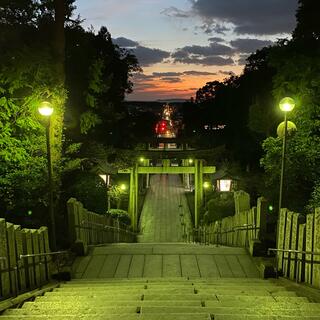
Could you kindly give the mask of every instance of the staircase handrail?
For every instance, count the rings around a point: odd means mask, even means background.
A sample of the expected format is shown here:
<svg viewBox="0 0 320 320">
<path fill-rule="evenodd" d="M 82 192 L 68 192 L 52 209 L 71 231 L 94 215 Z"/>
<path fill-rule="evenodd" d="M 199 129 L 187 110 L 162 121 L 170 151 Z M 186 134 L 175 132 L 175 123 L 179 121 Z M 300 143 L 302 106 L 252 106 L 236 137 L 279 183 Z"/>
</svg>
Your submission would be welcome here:
<svg viewBox="0 0 320 320">
<path fill-rule="evenodd" d="M 267 252 L 270 256 L 271 252 L 275 252 L 276 264 L 276 268 L 275 272 L 276 274 L 276 278 L 278 278 L 278 253 L 289 253 L 288 259 L 291 259 L 291 254 L 295 254 L 295 258 L 297 263 L 296 272 L 295 277 L 296 275 L 296 282 L 298 282 L 300 269 L 301 271 L 302 257 L 298 259 L 298 254 L 304 255 L 319 256 L 320 256 L 320 252 L 302 250 L 290 249 L 288 249 L 268 248 Z M 313 259 L 311 259 L 311 264 L 313 264 Z"/>
<path fill-rule="evenodd" d="M 98 226 L 103 228 L 104 229 L 109 229 L 127 233 L 134 235 L 137 235 L 138 233 L 125 229 L 117 227 L 105 225 L 103 224 L 97 223 L 90 221 L 82 220 L 81 223 L 81 225 L 89 224 Z"/>
<path fill-rule="evenodd" d="M 282 249 L 272 248 L 268 248 L 268 253 L 269 255 L 271 251 L 278 252 L 284 252 L 300 254 L 305 254 L 316 255 L 320 255 L 320 252 L 308 251 L 301 250 L 289 249 Z"/>
</svg>

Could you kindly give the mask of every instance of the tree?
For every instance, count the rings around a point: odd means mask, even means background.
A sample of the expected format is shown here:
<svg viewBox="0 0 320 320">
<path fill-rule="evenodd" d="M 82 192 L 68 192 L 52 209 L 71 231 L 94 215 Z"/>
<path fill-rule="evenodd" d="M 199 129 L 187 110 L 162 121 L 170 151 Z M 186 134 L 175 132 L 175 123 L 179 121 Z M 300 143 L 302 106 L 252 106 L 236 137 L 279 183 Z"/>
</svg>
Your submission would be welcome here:
<svg viewBox="0 0 320 320">
<path fill-rule="evenodd" d="M 320 108 L 319 104 L 320 96 L 319 86 L 320 82 L 320 63 L 318 57 L 320 53 L 319 24 L 312 19 L 319 5 L 316 1 L 301 0 L 297 15 L 297 26 L 293 33 L 293 40 L 287 41 L 282 41 L 281 45 L 273 48 L 270 62 L 276 71 L 273 81 L 273 92 L 276 102 L 285 96 L 292 96 L 296 102 L 296 106 L 289 116 L 291 121 L 297 125 L 297 131 L 294 136 L 289 138 L 286 156 L 285 188 L 284 193 L 284 204 L 292 210 L 303 211 L 312 211 L 316 206 L 320 206 L 319 188 L 320 172 L 318 164 L 320 160 Z M 262 162 L 267 174 L 269 188 L 277 190 L 280 171 L 279 162 L 281 155 L 281 139 L 269 137 L 263 144 L 265 152 Z M 272 197 L 277 199 L 277 195 L 273 193 Z"/>
<path fill-rule="evenodd" d="M 320 40 L 320 25 L 318 19 L 319 14 L 320 10 L 320 4 L 318 1 L 310 0 L 299 0 L 299 6 L 296 15 L 297 21 L 297 25 L 293 33 L 293 39 L 297 40 L 302 38 L 304 41 L 309 40 Z"/>
</svg>

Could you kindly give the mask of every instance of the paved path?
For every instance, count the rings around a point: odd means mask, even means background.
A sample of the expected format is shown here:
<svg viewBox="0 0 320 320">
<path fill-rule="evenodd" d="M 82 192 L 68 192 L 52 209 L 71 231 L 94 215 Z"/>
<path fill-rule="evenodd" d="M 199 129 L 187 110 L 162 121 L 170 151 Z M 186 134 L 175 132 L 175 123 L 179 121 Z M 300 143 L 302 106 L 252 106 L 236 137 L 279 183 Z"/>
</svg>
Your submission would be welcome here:
<svg viewBox="0 0 320 320">
<path fill-rule="evenodd" d="M 181 213 L 187 226 L 191 224 L 190 213 L 182 184 L 179 175 L 164 175 L 152 175 L 150 181 L 151 185 L 147 193 L 141 215 L 140 222 L 140 233 L 139 242 L 183 242 L 183 227 L 181 224 Z"/>
</svg>

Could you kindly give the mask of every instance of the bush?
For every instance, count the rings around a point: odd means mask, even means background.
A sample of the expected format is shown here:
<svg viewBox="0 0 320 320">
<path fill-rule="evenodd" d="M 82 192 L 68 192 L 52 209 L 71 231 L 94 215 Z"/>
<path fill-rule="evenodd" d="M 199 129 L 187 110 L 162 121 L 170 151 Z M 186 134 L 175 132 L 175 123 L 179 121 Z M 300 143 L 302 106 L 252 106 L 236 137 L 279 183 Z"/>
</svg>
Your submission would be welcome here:
<svg viewBox="0 0 320 320">
<path fill-rule="evenodd" d="M 204 222 L 205 224 L 209 224 L 217 220 L 221 219 L 225 217 L 234 215 L 235 211 L 234 202 L 234 198 L 233 193 L 214 193 L 211 199 L 208 201 L 207 206 L 207 211 L 204 216 Z"/>
<path fill-rule="evenodd" d="M 110 209 L 109 212 L 110 213 L 112 218 L 117 219 L 122 223 L 126 225 L 131 225 L 131 220 L 130 216 L 129 216 L 127 211 L 119 209 Z"/>
<path fill-rule="evenodd" d="M 105 214 L 107 210 L 107 192 L 106 187 L 102 179 L 96 174 L 88 172 L 79 171 L 75 171 L 70 173 L 64 177 L 64 185 L 66 189 L 66 199 L 67 201 L 70 197 L 74 197 L 84 205 L 84 207 L 90 211 L 101 214 Z"/>
</svg>

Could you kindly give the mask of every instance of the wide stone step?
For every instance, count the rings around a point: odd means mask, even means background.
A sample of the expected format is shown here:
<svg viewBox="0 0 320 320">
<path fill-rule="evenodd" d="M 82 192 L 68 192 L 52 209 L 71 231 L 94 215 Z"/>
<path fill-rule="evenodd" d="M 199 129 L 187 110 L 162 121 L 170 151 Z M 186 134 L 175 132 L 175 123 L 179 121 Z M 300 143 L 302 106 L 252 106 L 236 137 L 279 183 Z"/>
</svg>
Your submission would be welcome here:
<svg viewBox="0 0 320 320">
<path fill-rule="evenodd" d="M 295 302 L 297 303 L 291 302 L 284 303 L 278 302 L 266 302 L 256 303 L 254 307 L 252 307 L 253 300 L 245 302 L 241 301 L 236 302 L 232 301 L 223 302 L 217 301 L 192 301 L 188 300 L 182 301 L 169 300 L 151 301 L 146 300 L 140 301 L 115 301 L 111 300 L 105 301 L 99 300 L 92 303 L 84 301 L 63 301 L 63 305 L 60 301 L 42 301 L 30 302 L 26 302 L 21 308 L 31 310 L 35 309 L 39 310 L 54 309 L 72 309 L 76 310 L 87 309 L 95 309 L 99 310 L 108 307 L 118 307 L 122 306 L 127 307 L 180 307 L 189 307 L 232 308 L 247 308 L 286 309 L 313 310 L 320 310 L 320 304 L 315 303 Z"/>
<path fill-rule="evenodd" d="M 94 320 L 109 320 L 113 319 L 120 320 L 212 320 L 213 318 L 208 314 L 164 314 L 138 314 L 134 315 L 128 314 L 97 315 L 84 315 L 79 318 L 79 315 L 28 315 L 17 316 L 15 315 L 7 316 L 1 316 L 1 320 L 65 320 L 92 320 L 94 316 Z M 213 317 L 216 320 L 319 320 L 319 316 L 302 316 L 304 317 L 296 316 L 279 316 L 259 315 L 261 316 L 253 315 L 217 315 Z"/>
<path fill-rule="evenodd" d="M 37 315 L 7 315 L 1 316 L 1 320 L 66 320 L 93 320 L 130 320 L 211 320 L 210 315 L 206 313 L 202 314 L 155 314 L 150 315 L 134 314 L 123 314 L 101 315 L 94 314 L 80 315 Z"/>
<path fill-rule="evenodd" d="M 52 292 L 69 293 L 76 292 L 80 294 L 87 293 L 98 293 L 100 294 L 114 292 L 130 292 L 134 293 L 139 292 L 143 293 L 164 292 L 172 293 L 170 292 L 180 293 L 178 292 L 185 293 L 191 292 L 198 293 L 217 293 L 231 292 L 232 294 L 236 292 L 244 293 L 255 292 L 263 293 L 278 292 L 291 292 L 286 290 L 286 288 L 280 287 L 256 287 L 258 288 L 250 287 L 213 287 L 209 287 L 187 286 L 183 287 L 169 286 L 146 286 L 139 288 L 133 287 L 124 287 L 126 288 L 118 287 L 95 288 L 85 287 L 78 288 L 72 287 L 55 288 Z"/>
<path fill-rule="evenodd" d="M 154 289 L 120 289 L 112 291 L 113 290 L 95 290 L 87 288 L 88 289 L 64 289 L 55 289 L 49 294 L 54 294 L 63 296 L 72 295 L 86 295 L 84 296 L 93 295 L 110 295 L 115 293 L 118 294 L 128 294 L 126 295 L 135 294 L 170 294 L 174 295 L 179 294 L 193 294 L 232 295 L 238 295 L 261 296 L 273 294 L 277 296 L 296 296 L 296 292 L 288 291 L 282 288 L 276 290 L 250 289 L 245 290 L 240 288 L 238 289 L 202 289 L 198 290 L 191 287 L 182 289 L 173 287 L 161 288 L 162 287 Z"/>
<path fill-rule="evenodd" d="M 122 284 L 123 283 L 148 283 L 150 282 L 157 283 L 161 282 L 174 283 L 172 282 L 179 283 L 193 282 L 198 283 L 224 283 L 222 282 L 229 283 L 244 283 L 246 282 L 251 284 L 254 283 L 274 283 L 274 281 L 269 279 L 269 280 L 265 279 L 255 278 L 238 278 L 226 277 L 222 278 L 218 277 L 210 278 L 203 278 L 195 277 L 197 278 L 187 277 L 154 277 L 150 278 L 111 278 L 105 279 L 101 278 L 79 279 L 72 279 L 72 281 L 66 283 L 78 284 L 89 283 L 95 283 L 99 285 L 101 284 L 118 283 Z"/>
<path fill-rule="evenodd" d="M 145 314 L 158 314 L 162 313 L 173 314 L 191 314 L 204 313 L 211 314 L 215 320 L 215 315 L 254 315 L 258 316 L 262 315 L 277 316 L 293 316 L 297 317 L 312 316 L 319 316 L 319 310 L 305 309 L 304 310 L 298 309 L 277 309 L 262 307 L 241 308 L 229 307 L 202 307 L 170 306 L 156 307 L 144 306 L 140 308 L 132 307 L 115 307 L 93 308 L 84 308 L 79 310 L 55 308 L 45 309 L 10 309 L 5 312 L 6 315 L 14 315 L 18 316 L 23 315 L 77 315 L 81 316 L 87 314 L 93 315 L 112 314 L 123 314 L 121 313 L 132 314 L 138 313 Z"/>
<path fill-rule="evenodd" d="M 238 285 L 240 284 L 231 284 L 227 285 L 223 284 L 215 285 L 217 284 L 208 284 L 210 285 L 193 283 L 185 284 L 172 284 L 168 283 L 164 284 L 146 283 L 141 284 L 129 285 L 104 285 L 96 286 L 98 285 L 91 286 L 86 284 L 82 286 L 78 285 L 68 284 L 62 284 L 57 290 L 61 289 L 66 290 L 120 290 L 143 289 L 169 289 L 174 288 L 183 290 L 189 288 L 193 288 L 201 290 L 216 290 L 214 289 L 222 290 L 226 290 L 230 289 L 237 290 L 256 290 L 254 289 L 263 290 L 286 290 L 286 287 L 269 284 L 265 285 L 260 285 L 256 286 L 251 284 Z"/>
<path fill-rule="evenodd" d="M 293 302 L 291 303 L 309 302 L 306 297 L 288 296 L 267 295 L 261 296 L 237 295 L 227 295 L 199 294 L 178 294 L 174 295 L 174 299 L 180 301 L 186 300 L 191 301 L 219 301 L 223 302 L 230 301 L 241 301 L 245 302 L 249 301 L 251 302 L 254 300 L 255 303 L 266 302 Z M 172 300 L 173 296 L 170 294 L 137 294 L 133 295 L 121 294 L 116 293 L 108 295 L 99 295 L 93 294 L 88 296 L 84 295 L 80 296 L 75 294 L 74 295 L 62 296 L 60 294 L 56 294 L 56 292 L 50 292 L 41 297 L 37 297 L 36 300 L 53 301 L 59 301 L 63 298 L 63 301 L 88 301 L 92 302 L 99 301 L 117 301 L 115 300 L 124 301 L 155 300 Z"/>
</svg>

